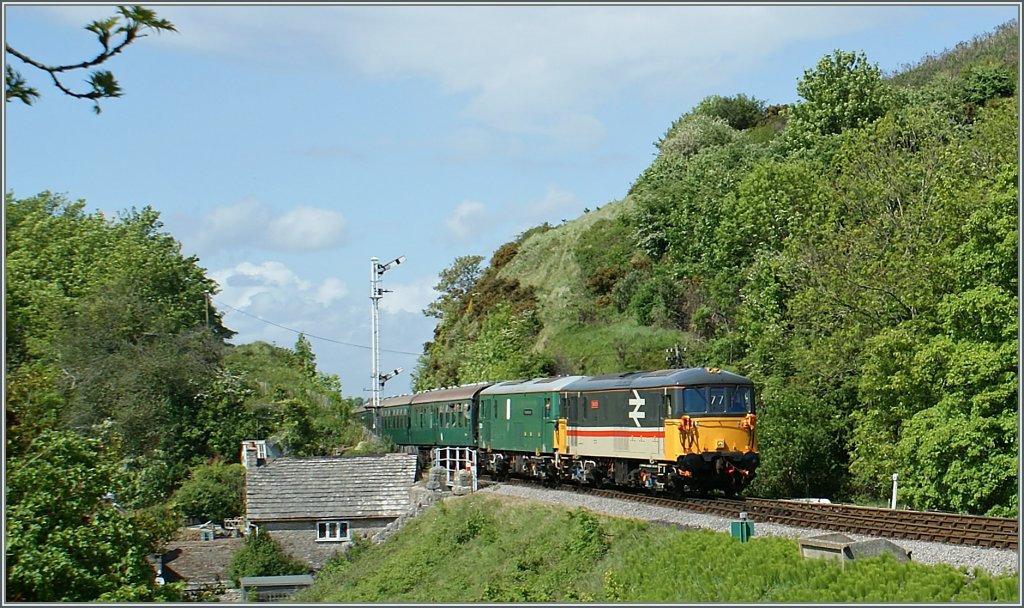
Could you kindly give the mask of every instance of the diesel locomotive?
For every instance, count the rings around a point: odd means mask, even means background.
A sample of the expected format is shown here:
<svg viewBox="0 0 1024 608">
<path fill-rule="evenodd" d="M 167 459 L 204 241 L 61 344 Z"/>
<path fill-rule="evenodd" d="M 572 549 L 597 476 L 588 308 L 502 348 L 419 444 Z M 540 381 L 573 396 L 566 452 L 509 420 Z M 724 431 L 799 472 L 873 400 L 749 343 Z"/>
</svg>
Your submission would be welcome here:
<svg viewBox="0 0 1024 608">
<path fill-rule="evenodd" d="M 720 491 L 731 497 L 744 489 L 754 477 L 759 464 L 754 387 L 747 377 L 715 368 L 689 368 L 589 376 L 566 376 L 474 384 L 382 399 L 377 413 L 366 407 L 360 413 L 365 425 L 399 446 L 418 449 L 425 459 L 436 447 L 476 448 L 478 471 L 500 481 L 512 474 L 537 478 L 551 485 L 568 482 L 597 486 L 617 485 L 669 491 L 680 494 Z"/>
</svg>

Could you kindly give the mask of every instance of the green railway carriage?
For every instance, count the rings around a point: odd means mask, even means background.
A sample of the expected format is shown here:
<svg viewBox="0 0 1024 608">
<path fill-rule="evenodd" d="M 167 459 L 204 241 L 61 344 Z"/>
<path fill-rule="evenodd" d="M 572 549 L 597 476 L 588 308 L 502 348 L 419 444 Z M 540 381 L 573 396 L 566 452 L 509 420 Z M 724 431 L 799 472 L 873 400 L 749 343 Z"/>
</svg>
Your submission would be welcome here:
<svg viewBox="0 0 1024 608">
<path fill-rule="evenodd" d="M 370 430 L 374 430 L 374 413 L 372 409 L 365 405 L 361 405 L 353 410 L 353 414 L 360 422 L 364 427 Z"/>
<path fill-rule="evenodd" d="M 564 387 L 583 378 L 582 376 L 552 377 L 502 382 L 488 387 L 480 392 L 479 437 L 478 447 L 488 456 L 482 462 L 484 468 L 497 473 L 500 478 L 507 472 L 527 473 L 553 459 L 558 421 L 563 416 L 560 392 Z"/>
<path fill-rule="evenodd" d="M 413 395 L 403 395 L 380 399 L 379 435 L 390 440 L 397 445 L 405 445 L 409 443 L 410 439 L 411 403 Z"/>
<path fill-rule="evenodd" d="M 457 387 L 427 391 L 413 395 L 410 404 L 410 426 L 408 444 L 420 446 L 465 447 L 476 446 L 477 441 L 478 407 L 479 392 L 488 387 L 491 383 L 478 383 Z"/>
</svg>

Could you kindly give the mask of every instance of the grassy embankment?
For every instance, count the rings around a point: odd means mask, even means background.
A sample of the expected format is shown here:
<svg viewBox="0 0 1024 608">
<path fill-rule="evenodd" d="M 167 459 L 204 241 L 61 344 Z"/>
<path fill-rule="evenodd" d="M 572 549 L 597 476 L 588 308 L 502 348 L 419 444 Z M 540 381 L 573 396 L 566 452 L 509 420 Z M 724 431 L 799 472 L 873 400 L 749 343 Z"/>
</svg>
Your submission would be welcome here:
<svg viewBox="0 0 1024 608">
<path fill-rule="evenodd" d="M 705 530 L 681 530 L 634 520 L 605 517 L 578 509 L 574 510 L 479 495 L 444 501 L 380 546 L 361 546 L 346 559 L 338 559 L 319 574 L 315 585 L 293 599 L 300 602 L 400 602 L 404 603 L 507 602 L 669 602 L 676 603 L 901 602 L 996 602 L 1019 603 L 1018 576 L 991 576 L 978 570 L 970 573 L 948 566 L 898 562 L 890 555 L 850 562 L 844 570 L 835 562 L 801 559 L 796 541 L 779 537 L 754 537 L 746 544 L 721 533 Z"/>
</svg>

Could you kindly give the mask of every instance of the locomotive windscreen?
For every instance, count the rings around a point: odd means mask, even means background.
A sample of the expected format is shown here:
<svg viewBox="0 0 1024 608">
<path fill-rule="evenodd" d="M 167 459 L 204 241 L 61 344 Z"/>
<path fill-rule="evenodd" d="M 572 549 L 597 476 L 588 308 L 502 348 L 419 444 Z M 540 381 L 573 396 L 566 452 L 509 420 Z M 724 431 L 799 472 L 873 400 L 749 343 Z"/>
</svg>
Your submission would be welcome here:
<svg viewBox="0 0 1024 608">
<path fill-rule="evenodd" d="M 686 388 L 682 390 L 682 403 L 676 405 L 675 416 L 688 415 L 713 414 L 745 414 L 753 411 L 753 391 L 751 386 L 744 386 L 712 385 L 708 386 Z"/>
</svg>

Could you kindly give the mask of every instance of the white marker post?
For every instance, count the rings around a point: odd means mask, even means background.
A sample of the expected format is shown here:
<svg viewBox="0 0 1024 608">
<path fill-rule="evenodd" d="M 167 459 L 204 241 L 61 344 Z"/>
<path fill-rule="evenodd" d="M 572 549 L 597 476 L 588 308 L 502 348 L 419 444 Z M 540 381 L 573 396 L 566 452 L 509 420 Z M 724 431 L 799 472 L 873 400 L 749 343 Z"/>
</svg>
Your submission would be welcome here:
<svg viewBox="0 0 1024 608">
<path fill-rule="evenodd" d="M 898 474 L 893 472 L 892 477 L 893 484 L 892 488 L 891 509 L 896 510 L 897 490 L 897 486 Z"/>
</svg>

